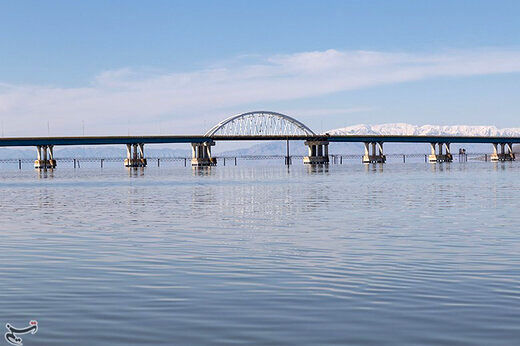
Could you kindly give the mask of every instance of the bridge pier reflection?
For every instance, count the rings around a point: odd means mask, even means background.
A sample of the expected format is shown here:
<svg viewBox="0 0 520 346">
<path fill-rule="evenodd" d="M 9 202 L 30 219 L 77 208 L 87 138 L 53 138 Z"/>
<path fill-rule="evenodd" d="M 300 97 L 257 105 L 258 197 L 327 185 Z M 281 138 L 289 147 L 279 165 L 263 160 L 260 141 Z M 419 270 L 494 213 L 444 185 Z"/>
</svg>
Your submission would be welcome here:
<svg viewBox="0 0 520 346">
<path fill-rule="evenodd" d="M 308 156 L 303 157 L 303 164 L 325 164 L 329 163 L 329 155 L 328 151 L 329 141 L 305 141 L 305 144 L 308 148 Z"/>
<path fill-rule="evenodd" d="M 214 166 L 192 166 L 192 172 L 193 176 L 207 176 L 214 175 L 215 173 L 215 169 L 212 167 Z"/>
<path fill-rule="evenodd" d="M 364 163 L 385 163 L 386 161 L 386 157 L 383 152 L 383 142 L 364 142 L 365 153 L 362 159 L 363 164 Z M 372 149 L 370 154 L 370 148 Z"/>
<path fill-rule="evenodd" d="M 192 158 L 191 163 L 192 167 L 213 166 L 217 165 L 217 159 L 211 156 L 211 146 L 213 146 L 216 144 L 212 141 L 206 141 L 208 142 L 196 143 L 192 143 Z"/>
<path fill-rule="evenodd" d="M 513 151 L 512 144 L 513 143 L 493 143 L 493 153 L 490 157 L 491 162 L 492 161 L 514 161 L 515 159 L 515 155 Z M 500 154 L 498 151 L 498 145 L 500 145 Z"/>
<path fill-rule="evenodd" d="M 133 144 L 126 144 L 127 150 L 127 157 L 124 161 L 124 167 L 146 167 L 147 163 L 147 159 L 145 158 L 144 151 L 144 143 L 137 143 Z"/>
<path fill-rule="evenodd" d="M 143 166 L 139 167 L 133 167 L 133 169 L 129 169 L 128 172 L 129 177 L 140 177 L 144 176 L 144 172 L 145 170 Z"/>
<path fill-rule="evenodd" d="M 327 164 L 308 164 L 310 165 L 306 165 L 307 171 L 310 174 L 315 174 L 328 173 L 329 171 L 329 165 Z"/>
<path fill-rule="evenodd" d="M 431 153 L 428 157 L 428 161 L 431 163 L 453 162 L 453 157 L 450 150 L 450 143 L 430 143 L 431 149 Z M 443 147 L 445 147 L 445 153 L 443 153 Z M 438 146 L 438 153 L 436 150 L 436 146 Z"/>
<path fill-rule="evenodd" d="M 53 145 L 41 145 L 43 146 L 38 145 L 37 148 L 37 159 L 34 163 L 34 167 L 37 169 L 52 169 L 56 167 L 56 160 L 54 159 L 53 150 Z"/>
</svg>

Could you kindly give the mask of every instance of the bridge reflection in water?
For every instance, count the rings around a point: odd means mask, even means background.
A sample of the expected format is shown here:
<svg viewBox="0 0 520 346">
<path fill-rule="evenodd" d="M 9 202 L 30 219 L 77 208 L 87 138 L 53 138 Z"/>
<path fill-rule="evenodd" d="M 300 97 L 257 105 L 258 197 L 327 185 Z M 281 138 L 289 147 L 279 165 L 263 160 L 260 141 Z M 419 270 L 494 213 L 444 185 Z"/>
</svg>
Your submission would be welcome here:
<svg viewBox="0 0 520 346">
<path fill-rule="evenodd" d="M 192 149 L 191 166 L 196 167 L 204 167 L 217 165 L 217 157 L 212 155 L 212 148 L 219 141 L 271 141 L 278 140 L 287 142 L 285 161 L 287 165 L 291 164 L 289 141 L 303 141 L 308 148 L 308 154 L 302 158 L 305 164 L 321 165 L 330 163 L 329 144 L 343 142 L 358 142 L 364 144 L 364 154 L 361 158 L 362 163 L 385 163 L 387 158 L 383 149 L 383 143 L 430 143 L 431 152 L 424 160 L 432 163 L 453 162 L 450 145 L 454 143 L 487 143 L 493 145 L 493 153 L 484 156 L 491 161 L 514 161 L 513 144 L 520 143 L 520 137 L 485 137 L 463 136 L 405 136 L 383 135 L 343 135 L 317 134 L 304 124 L 289 116 L 279 113 L 267 111 L 255 111 L 232 116 L 220 122 L 203 135 L 169 136 L 118 136 L 82 137 L 38 137 L 0 138 L 0 147 L 17 147 L 34 146 L 37 150 L 37 157 L 33 164 L 35 168 L 44 170 L 53 169 L 58 165 L 54 153 L 54 146 L 87 145 L 126 145 L 127 155 L 124 166 L 135 168 L 147 166 L 149 159 L 145 154 L 144 144 L 190 143 Z M 182 160 L 187 166 L 187 158 L 176 158 Z M 344 156 L 338 156 L 341 164 Z M 157 158 L 157 166 L 163 159 Z M 104 160 L 110 160 L 101 158 L 101 166 Z M 20 169 L 22 161 L 18 160 Z M 333 156 L 334 164 L 337 158 Z"/>
</svg>

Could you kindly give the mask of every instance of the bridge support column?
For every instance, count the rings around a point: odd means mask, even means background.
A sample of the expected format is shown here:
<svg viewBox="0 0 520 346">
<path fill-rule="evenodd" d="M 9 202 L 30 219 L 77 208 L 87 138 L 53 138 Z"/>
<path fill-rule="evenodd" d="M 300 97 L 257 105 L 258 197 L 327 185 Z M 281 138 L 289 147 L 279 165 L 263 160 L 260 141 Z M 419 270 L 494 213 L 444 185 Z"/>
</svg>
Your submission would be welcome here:
<svg viewBox="0 0 520 346">
<path fill-rule="evenodd" d="M 211 146 L 213 146 L 216 144 L 212 141 L 207 142 L 197 143 L 192 143 L 192 158 L 191 163 L 193 167 L 211 166 L 215 166 L 217 164 L 217 160 L 211 156 Z"/>
<path fill-rule="evenodd" d="M 305 141 L 305 144 L 308 148 L 308 156 L 303 157 L 303 164 L 325 164 L 329 163 L 329 156 L 328 149 L 329 141 Z"/>
<path fill-rule="evenodd" d="M 147 160 L 144 154 L 144 143 L 137 143 L 133 144 L 126 144 L 127 150 L 127 157 L 124 162 L 125 167 L 147 167 Z"/>
<path fill-rule="evenodd" d="M 34 163 L 34 167 L 37 169 L 52 169 L 56 167 L 56 160 L 54 159 L 53 150 L 53 146 L 51 145 L 44 145 L 42 146 L 37 146 L 37 159 Z"/>
<path fill-rule="evenodd" d="M 385 163 L 386 161 L 386 156 L 384 155 L 383 148 L 383 142 L 365 142 L 364 144 L 365 152 L 363 157 L 362 160 L 363 163 Z M 370 154 L 370 148 L 371 147 L 372 151 Z"/>
<path fill-rule="evenodd" d="M 450 143 L 430 143 L 431 147 L 431 153 L 428 158 L 429 162 L 432 163 L 451 162 L 453 161 L 453 157 L 451 153 L 450 147 Z M 445 147 L 446 151 L 447 152 L 443 153 L 443 147 Z M 436 150 L 436 146 L 438 146 L 438 153 Z"/>
<path fill-rule="evenodd" d="M 497 143 L 493 143 L 493 153 L 490 158 L 491 161 L 514 161 L 515 159 L 515 155 L 513 152 L 512 143 Z M 498 152 L 497 148 L 499 144 L 500 144 L 500 152 Z"/>
</svg>

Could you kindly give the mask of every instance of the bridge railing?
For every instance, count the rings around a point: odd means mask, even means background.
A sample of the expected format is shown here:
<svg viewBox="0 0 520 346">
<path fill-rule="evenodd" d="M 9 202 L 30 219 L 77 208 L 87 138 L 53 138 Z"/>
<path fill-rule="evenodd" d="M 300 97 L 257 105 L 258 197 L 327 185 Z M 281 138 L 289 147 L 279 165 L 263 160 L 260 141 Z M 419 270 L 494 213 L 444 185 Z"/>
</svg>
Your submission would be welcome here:
<svg viewBox="0 0 520 346">
<path fill-rule="evenodd" d="M 102 161 L 107 162 L 122 162 L 126 157 L 104 157 L 98 156 L 96 157 L 54 157 L 59 162 L 98 162 Z M 262 160 L 285 159 L 286 155 L 215 155 L 214 157 L 220 160 L 224 159 L 229 160 L 235 159 L 246 160 Z M 158 156 L 154 157 L 147 157 L 148 161 L 173 162 L 182 162 L 191 160 L 191 157 L 185 156 Z M 394 158 L 398 159 L 403 158 L 423 158 L 428 156 L 428 154 L 416 153 L 410 154 L 386 154 L 386 158 Z M 343 159 L 348 160 L 361 159 L 363 155 L 357 154 L 341 154 L 330 154 L 331 159 Z M 35 159 L 27 158 L 6 158 L 0 159 L 0 163 L 33 163 Z M 473 160 L 489 158 L 490 153 L 465 153 L 466 157 Z M 304 157 L 304 155 L 290 155 L 291 158 L 300 159 Z M 460 154 L 454 153 L 454 158 L 457 158 Z"/>
</svg>

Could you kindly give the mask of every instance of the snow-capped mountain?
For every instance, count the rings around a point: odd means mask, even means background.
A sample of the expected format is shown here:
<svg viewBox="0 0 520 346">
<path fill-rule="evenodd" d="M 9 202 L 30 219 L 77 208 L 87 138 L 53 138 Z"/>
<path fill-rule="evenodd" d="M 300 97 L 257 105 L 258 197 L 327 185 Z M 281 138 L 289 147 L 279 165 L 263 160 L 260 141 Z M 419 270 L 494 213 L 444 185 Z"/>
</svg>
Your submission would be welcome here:
<svg viewBox="0 0 520 346">
<path fill-rule="evenodd" d="M 500 129 L 494 126 L 479 126 L 457 125 L 450 126 L 424 125 L 420 126 L 403 123 L 389 123 L 387 124 L 372 125 L 360 124 L 331 130 L 326 132 L 332 135 L 415 135 L 422 136 L 432 135 L 455 136 L 520 136 L 520 128 L 506 128 Z"/>
</svg>

